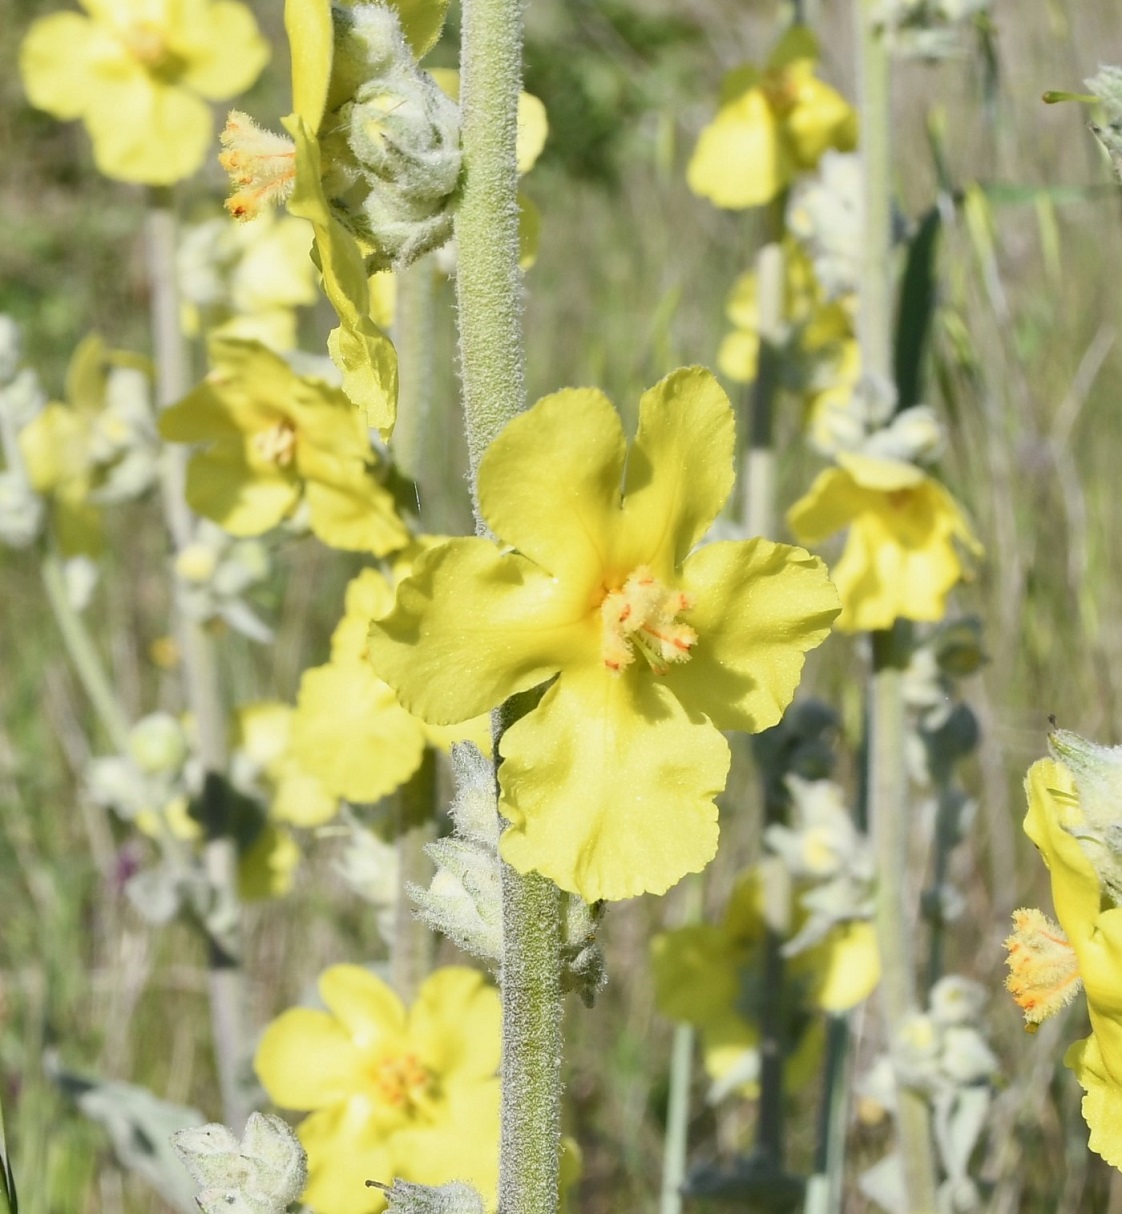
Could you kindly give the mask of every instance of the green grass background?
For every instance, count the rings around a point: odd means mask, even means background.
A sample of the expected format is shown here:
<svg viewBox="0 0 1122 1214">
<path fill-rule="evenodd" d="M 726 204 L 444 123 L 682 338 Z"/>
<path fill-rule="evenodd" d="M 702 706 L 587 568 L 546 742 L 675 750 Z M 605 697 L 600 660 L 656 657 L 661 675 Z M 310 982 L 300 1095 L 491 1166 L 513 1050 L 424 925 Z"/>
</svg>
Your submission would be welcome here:
<svg viewBox="0 0 1122 1214">
<path fill-rule="evenodd" d="M 955 607 L 984 617 L 989 664 L 963 688 L 983 724 L 983 747 L 965 774 L 981 810 L 952 867 L 969 909 L 950 935 L 948 963 L 992 991 L 988 1020 L 1007 1075 L 979 1163 L 993 1212 L 1122 1212 L 1122 1182 L 1086 1151 L 1076 1082 L 1059 1064 L 1064 1044 L 1085 1032 L 1078 1009 L 1029 1038 L 1004 992 L 1001 941 L 1015 906 L 1048 902 L 1043 867 L 1020 831 L 1022 773 L 1043 752 L 1047 717 L 1107 744 L 1122 741 L 1122 341 L 1122 198 L 1078 108 L 1040 103 L 1045 88 L 1077 89 L 1100 61 L 1122 63 L 1122 17 L 1114 0 L 997 0 L 995 70 L 977 57 L 898 69 L 892 101 L 896 181 L 903 217 L 913 221 L 934 202 L 936 180 L 926 127 L 940 114 L 953 184 L 1012 187 L 971 230 L 960 211 L 949 214 L 940 260 L 941 295 L 927 393 L 952 428 L 944 476 L 969 509 L 988 553 L 975 581 L 958 594 Z M 125 829 L 84 804 L 77 791 L 86 756 L 106 749 L 57 642 L 32 556 L 0 552 L 0 1089 L 26 1214 L 158 1210 L 146 1187 L 117 1168 L 102 1133 L 79 1118 L 43 1075 L 44 1055 L 78 1070 L 134 1082 L 217 1115 L 202 948 L 184 927 L 150 931 L 127 906 L 112 880 Z M 777 15 L 770 5 L 721 0 L 537 0 L 528 13 L 527 84 L 549 107 L 552 137 L 526 188 L 544 212 L 540 261 L 526 280 L 530 397 L 570 384 L 600 384 L 629 415 L 641 390 L 680 362 L 714 363 L 729 283 L 749 263 L 758 235 L 752 216 L 718 212 L 686 191 L 683 166 L 726 68 L 764 55 Z M 57 393 L 71 349 L 92 328 L 118 346 L 147 350 L 142 191 L 99 179 L 81 125 L 60 123 L 26 106 L 14 64 L 28 22 L 56 7 L 44 0 L 0 0 L 0 308 L 24 323 L 30 359 Z M 655 1011 L 646 949 L 652 932 L 682 915 L 682 893 L 612 907 L 604 933 L 611 982 L 595 1011 L 568 1009 L 567 1118 L 585 1153 L 585 1172 L 574 1207 L 596 1214 L 655 1208 L 671 1026 Z M 328 879 L 331 842 L 315 843 L 289 900 L 250 909 L 248 966 L 253 1024 L 260 1025 L 298 996 L 325 963 L 376 958 L 381 948 L 368 911 Z M 107 660 L 131 713 L 177 706 L 175 685 L 147 661 L 147 644 L 167 628 L 162 530 L 150 509 L 119 511 L 97 607 Z M 322 658 L 353 561 L 306 542 L 290 547 L 272 590 L 280 628 L 273 648 L 227 642 L 229 688 L 235 697 L 293 696 L 302 667 Z M 437 448 L 450 473 L 448 497 L 422 506 L 443 527 L 465 522 L 455 412 L 451 292 L 442 293 Z M 758 852 L 758 807 L 746 776 L 727 797 L 721 853 L 704 884 L 709 910 L 719 908 L 733 874 Z M 811 666 L 816 691 L 842 706 L 849 749 L 857 745 L 863 652 L 838 636 Z M 257 0 L 253 8 L 277 49 L 272 66 L 241 105 L 267 123 L 288 108 L 280 5 Z M 751 1108 L 704 1109 L 700 1086 L 690 1135 L 699 1156 L 728 1155 L 750 1141 Z M 849 3 L 821 0 L 825 75 L 853 97 Z M 818 466 L 801 445 L 795 409 L 779 417 L 782 505 L 795 499 Z M 222 198 L 222 176 L 213 162 L 182 191 L 184 214 L 201 213 Z M 813 1103 L 806 1099 L 791 1126 L 793 1162 L 806 1164 L 813 1137 Z M 855 1157 L 870 1163 L 884 1144 L 880 1131 L 859 1131 Z M 452 63 L 455 21 L 438 55 Z"/>
</svg>

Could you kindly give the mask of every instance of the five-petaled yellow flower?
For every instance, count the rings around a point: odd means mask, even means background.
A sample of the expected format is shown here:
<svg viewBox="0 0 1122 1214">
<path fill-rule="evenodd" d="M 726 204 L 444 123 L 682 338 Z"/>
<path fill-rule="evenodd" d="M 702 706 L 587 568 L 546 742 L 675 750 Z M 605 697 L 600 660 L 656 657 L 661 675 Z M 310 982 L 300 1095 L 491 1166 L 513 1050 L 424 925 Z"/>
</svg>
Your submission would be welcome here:
<svg viewBox="0 0 1122 1214">
<path fill-rule="evenodd" d="M 375 1214 L 386 1205 L 379 1191 L 365 1186 L 368 1179 L 389 1183 L 396 1178 L 435 1186 L 459 1179 L 473 1184 L 489 1204 L 494 1203 L 498 1172 L 500 1008 L 498 996 L 478 972 L 462 967 L 441 967 L 426 980 L 409 1010 L 387 984 L 360 966 L 336 965 L 320 975 L 319 990 L 328 1010 L 298 1007 L 285 1012 L 265 1029 L 255 1059 L 256 1072 L 269 1095 L 281 1107 L 312 1111 L 296 1129 L 308 1156 L 309 1182 L 302 1199 L 319 1214 Z"/>
<path fill-rule="evenodd" d="M 759 539 L 697 546 L 734 485 L 734 418 L 727 398 L 709 371 L 680 369 L 644 394 L 630 452 L 615 408 L 599 391 L 568 389 L 547 397 L 510 423 L 483 456 L 477 485 L 482 515 L 503 546 L 481 538 L 455 539 L 422 555 L 399 589 L 395 611 L 370 629 L 369 658 L 409 710 L 434 724 L 467 720 L 522 692 L 554 680 L 536 707 L 505 732 L 501 747 L 501 810 L 510 823 L 502 837 L 503 856 L 520 871 L 535 870 L 590 901 L 662 891 L 711 860 L 717 845 L 716 795 L 724 788 L 730 756 L 721 729 L 759 730 L 777 723 L 799 680 L 805 652 L 824 640 L 839 604 L 822 562 L 799 549 Z"/>
<path fill-rule="evenodd" d="M 816 545 L 835 532 L 848 527 L 849 533 L 842 556 L 831 572 L 844 606 L 836 625 L 844 631 L 889 629 L 897 618 L 934 622 L 944 617 L 946 596 L 965 575 L 958 544 L 977 556 L 982 551 L 959 505 L 944 487 L 912 463 L 853 453 L 838 454 L 838 466 L 822 471 L 805 496 L 790 509 L 786 521 L 800 542 Z"/>
<path fill-rule="evenodd" d="M 827 148 L 848 152 L 856 146 L 857 129 L 854 111 L 836 91 L 813 75 L 819 50 L 812 33 L 796 25 L 781 40 L 763 69 L 747 64 L 734 69 L 723 79 L 717 116 L 702 131 L 688 167 L 689 188 L 722 208 L 741 209 L 765 204 L 782 191 L 800 171 L 813 170 Z"/>
<path fill-rule="evenodd" d="M 270 55 L 248 7 L 233 0 L 81 0 L 90 16 L 72 12 L 53 14 L 33 22 L 20 50 L 20 70 L 30 103 L 62 119 L 83 119 L 91 138 L 99 171 L 115 179 L 157 185 L 168 184 L 192 174 L 202 163 L 212 137 L 213 122 L 208 100 L 226 100 L 250 88 Z"/>
<path fill-rule="evenodd" d="M 210 351 L 214 369 L 195 390 L 160 415 L 159 430 L 167 440 L 206 444 L 188 463 L 186 494 L 190 507 L 236 536 L 260 535 L 291 515 L 302 500 L 307 503 L 310 529 L 325 543 L 337 548 L 385 554 L 408 543 L 408 533 L 395 512 L 392 496 L 380 481 L 381 466 L 361 417 L 343 393 L 317 378 L 298 375 L 281 356 L 252 340 L 214 339 Z"/>
<path fill-rule="evenodd" d="M 1060 931 L 1037 911 L 1019 911 L 1015 917 L 1015 932 L 1009 939 L 1011 976 L 1008 983 L 1031 1026 L 1064 1005 L 1083 983 L 1092 1032 L 1067 1050 L 1064 1060 L 1085 1090 L 1081 1110 L 1090 1130 L 1089 1146 L 1113 1167 L 1122 1168 L 1122 908 L 1105 898 L 1098 874 L 1078 836 L 1087 824 L 1071 771 L 1061 762 L 1046 758 L 1032 765 L 1025 780 L 1028 808 L 1023 828 L 1040 851 L 1050 872 L 1053 901 Z"/>
</svg>

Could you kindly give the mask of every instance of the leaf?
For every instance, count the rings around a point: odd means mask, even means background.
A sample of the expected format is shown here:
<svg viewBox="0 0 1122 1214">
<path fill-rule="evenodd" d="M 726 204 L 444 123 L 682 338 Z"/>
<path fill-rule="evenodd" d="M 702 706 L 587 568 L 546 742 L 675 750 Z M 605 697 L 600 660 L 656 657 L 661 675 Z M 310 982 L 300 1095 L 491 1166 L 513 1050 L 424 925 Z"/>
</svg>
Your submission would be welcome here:
<svg viewBox="0 0 1122 1214">
<path fill-rule="evenodd" d="M 172 1148 L 169 1138 L 177 1130 L 204 1125 L 206 1119 L 198 1110 L 164 1101 L 142 1087 L 120 1082 L 92 1079 L 58 1069 L 51 1075 L 59 1088 L 74 1101 L 82 1114 L 106 1130 L 121 1165 L 143 1179 L 170 1205 L 184 1214 L 199 1214 L 194 1200 L 195 1186 L 188 1172 Z"/>
<path fill-rule="evenodd" d="M 934 206 L 924 217 L 909 246 L 906 267 L 900 291 L 895 348 L 895 379 L 897 391 L 897 413 L 920 403 L 924 354 L 934 312 L 936 284 L 934 266 L 941 226 L 941 212 Z"/>
</svg>

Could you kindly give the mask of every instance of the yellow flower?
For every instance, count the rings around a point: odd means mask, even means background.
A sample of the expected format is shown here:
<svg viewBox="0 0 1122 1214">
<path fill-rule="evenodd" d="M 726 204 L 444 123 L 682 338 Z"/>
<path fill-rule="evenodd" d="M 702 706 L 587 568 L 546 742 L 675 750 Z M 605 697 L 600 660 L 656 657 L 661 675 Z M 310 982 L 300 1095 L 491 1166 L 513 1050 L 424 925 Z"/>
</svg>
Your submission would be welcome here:
<svg viewBox="0 0 1122 1214">
<path fill-rule="evenodd" d="M 98 169 L 109 177 L 161 186 L 190 175 L 201 165 L 212 136 L 212 116 L 207 101 L 231 98 L 251 86 L 270 55 L 248 7 L 231 0 L 82 0 L 89 16 L 71 12 L 53 14 L 33 22 L 20 50 L 20 70 L 30 103 L 62 119 L 82 119 L 91 137 Z"/>
<path fill-rule="evenodd" d="M 721 729 L 761 730 L 778 721 L 798 682 L 805 652 L 823 641 L 839 606 L 821 562 L 804 551 L 762 540 L 713 543 L 692 553 L 733 488 L 734 418 L 727 398 L 709 372 L 696 368 L 676 371 L 642 396 L 637 436 L 629 452 L 619 419 L 607 397 L 593 389 L 566 390 L 545 398 L 508 425 L 483 456 L 478 480 L 482 515 L 504 546 L 479 538 L 455 539 L 423 554 L 399 589 L 395 611 L 370 629 L 370 660 L 412 713 L 441 725 L 466 720 L 558 675 L 537 706 L 506 732 L 502 745 L 502 855 L 520 871 L 538 871 L 588 901 L 662 891 L 712 859 L 718 839 L 715 797 L 724 786 L 730 757 Z"/>
<path fill-rule="evenodd" d="M 311 530 L 325 543 L 337 548 L 384 554 L 407 543 L 408 533 L 395 512 L 392 496 L 380 481 L 381 463 L 371 447 L 363 420 L 342 393 L 316 378 L 297 375 L 280 356 L 256 342 L 217 338 L 210 347 L 214 369 L 190 395 L 161 413 L 160 434 L 172 441 L 207 444 L 189 459 L 186 496 L 193 510 L 238 536 L 260 535 L 291 515 L 301 500 L 307 503 Z"/>
<path fill-rule="evenodd" d="M 302 1199 L 319 1214 L 374 1214 L 386 1206 L 382 1195 L 364 1184 L 369 1178 L 387 1183 L 396 1178 L 434 1186 L 458 1179 L 472 1183 L 493 1206 L 498 1169 L 500 1008 L 497 993 L 473 970 L 456 966 L 439 969 L 425 981 L 412 1008 L 407 1010 L 394 992 L 370 972 L 357 966 L 337 965 L 320 975 L 319 989 L 327 1010 L 294 1007 L 267 1026 L 256 1052 L 256 1071 L 271 1099 L 281 1107 L 311 1111 L 296 1130 L 308 1154 L 309 1182 Z"/>
<path fill-rule="evenodd" d="M 426 745 L 448 748 L 451 742 L 469 737 L 486 750 L 489 746 L 490 722 L 486 716 L 452 730 L 428 725 L 402 708 L 392 689 L 376 675 L 366 658 L 367 634 L 371 621 L 387 614 L 393 607 L 394 591 L 389 581 L 375 569 L 365 569 L 347 586 L 344 615 L 331 637 L 331 659 L 327 664 L 309 669 L 302 676 L 292 733 L 293 755 L 307 771 L 315 774 L 332 793 L 357 802 L 375 802 L 407 781 L 420 767 Z"/>
<path fill-rule="evenodd" d="M 257 701 L 239 707 L 236 714 L 235 761 L 242 759 L 251 770 L 248 775 L 262 778 L 269 794 L 269 815 L 272 820 L 306 828 L 321 825 L 334 817 L 338 809 L 338 800 L 314 774 L 303 767 L 293 752 L 292 741 L 295 714 L 292 707 L 279 701 Z"/>
<path fill-rule="evenodd" d="M 657 935 L 651 943 L 657 1005 L 662 1013 L 672 1019 L 694 1024 L 700 1031 L 707 1074 L 720 1086 L 732 1077 L 735 1088 L 753 1096 L 757 1079 L 750 1069 L 745 1077 L 745 1058 L 759 1046 L 759 1024 L 751 1012 L 760 1010 L 765 993 L 759 990 L 767 919 L 762 871 L 758 865 L 739 877 L 719 924 L 697 924 Z M 881 972 L 873 924 L 863 921 L 835 927 L 821 942 L 797 954 L 787 965 L 787 976 L 797 997 L 792 1005 L 839 1013 L 856 1006 L 874 990 Z M 789 1080 L 812 1077 L 821 1040 L 805 1032 L 789 1043 L 793 1052 L 788 1064 Z M 791 935 L 798 931 L 800 914 L 796 913 Z M 747 992 L 757 991 L 755 1010 Z"/>
<path fill-rule="evenodd" d="M 809 492 L 788 511 L 787 523 L 800 542 L 817 544 L 836 531 L 849 527 L 849 534 L 841 558 L 831 572 L 844 606 L 836 625 L 844 631 L 889 629 L 897 618 L 935 622 L 944 616 L 947 593 L 966 575 L 956 541 L 977 556 L 982 550 L 958 504 L 941 484 L 910 463 L 853 453 L 842 453 L 837 456 L 839 466 L 821 471 Z"/>
<path fill-rule="evenodd" d="M 813 169 L 828 147 L 847 152 L 856 146 L 856 117 L 851 107 L 836 91 L 813 75 L 819 49 L 812 33 L 797 25 L 786 33 L 763 69 L 745 64 L 729 73 L 722 82 L 719 108 L 715 119 L 702 131 L 687 170 L 690 189 L 721 207 L 737 210 L 765 204 L 781 192 L 798 172 Z"/>
<path fill-rule="evenodd" d="M 1040 851 L 1050 872 L 1053 903 L 1065 941 L 1053 938 L 1052 962 L 1038 970 L 1036 983 L 1023 982 L 1018 1001 L 1026 1007 L 1024 996 L 1035 985 L 1034 1004 L 1047 1003 L 1052 1011 L 1067 1002 L 1059 988 L 1071 987 L 1071 966 L 1061 963 L 1065 943 L 1073 952 L 1086 996 L 1092 1034 L 1069 1048 L 1064 1060 L 1085 1090 L 1081 1110 L 1090 1130 L 1089 1146 L 1112 1166 L 1122 1168 L 1122 908 L 1104 899 L 1098 874 L 1078 836 L 1086 820 L 1071 772 L 1060 762 L 1044 758 L 1031 767 L 1025 781 L 1028 805 L 1023 829 Z M 1027 978 L 1023 965 L 1011 977 Z M 1017 936 L 1018 944 L 1027 944 L 1023 936 Z"/>
</svg>

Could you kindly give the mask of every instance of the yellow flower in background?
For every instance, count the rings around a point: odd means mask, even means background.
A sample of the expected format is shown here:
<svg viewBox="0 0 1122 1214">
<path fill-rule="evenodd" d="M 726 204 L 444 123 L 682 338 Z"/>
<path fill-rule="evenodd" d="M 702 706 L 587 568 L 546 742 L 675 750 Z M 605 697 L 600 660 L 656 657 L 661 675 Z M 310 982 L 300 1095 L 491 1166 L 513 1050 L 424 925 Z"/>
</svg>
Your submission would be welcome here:
<svg viewBox="0 0 1122 1214">
<path fill-rule="evenodd" d="M 303 672 L 292 731 L 293 756 L 333 793 L 356 802 L 375 802 L 406 782 L 420 767 L 426 745 L 448 748 L 453 741 L 469 738 L 486 751 L 490 744 L 490 721 L 485 716 L 454 729 L 431 726 L 403 709 L 391 687 L 377 676 L 366 657 L 367 635 L 371 621 L 391 612 L 395 592 L 390 581 L 375 569 L 365 569 L 347 586 L 344 615 L 332 636 L 330 662 Z"/>
<path fill-rule="evenodd" d="M 767 919 L 762 868 L 756 865 L 737 880 L 720 924 L 696 924 L 654 936 L 651 947 L 657 1006 L 668 1018 L 696 1025 L 701 1035 L 706 1070 L 718 1090 L 736 1089 L 752 1096 L 757 1081 L 759 1025 L 752 1009 L 761 1009 L 768 995 L 760 986 Z M 851 1009 L 868 997 L 879 981 L 880 967 L 874 929 L 870 922 L 859 921 L 833 928 L 825 938 L 788 961 L 787 972 L 799 1007 L 837 1013 Z M 788 1079 L 795 1083 L 814 1076 L 821 1045 L 820 1033 L 804 1032 L 789 1043 L 793 1051 L 788 1063 Z M 791 935 L 798 931 L 800 914 L 796 912 Z"/>
<path fill-rule="evenodd" d="M 727 397 L 709 372 L 695 368 L 676 371 L 641 397 L 637 436 L 629 451 L 616 410 L 600 391 L 569 389 L 547 397 L 508 424 L 483 457 L 478 480 L 482 516 L 503 546 L 481 538 L 455 539 L 421 555 L 414 574 L 400 585 L 394 613 L 371 626 L 369 660 L 409 710 L 435 724 L 472 719 L 513 695 L 559 676 L 536 707 L 507 731 L 502 742 L 502 855 L 520 871 L 538 871 L 589 902 L 663 891 L 713 858 L 717 840 L 716 796 L 724 786 L 730 757 L 721 729 L 761 730 L 777 722 L 798 684 L 805 652 L 824 640 L 839 605 L 822 563 L 802 550 L 761 540 L 713 543 L 694 551 L 734 485 L 734 418 Z"/>
<path fill-rule="evenodd" d="M 375 1214 L 386 1206 L 380 1191 L 365 1186 L 368 1178 L 388 1183 L 395 1178 L 433 1186 L 460 1179 L 475 1185 L 490 1206 L 495 1202 L 498 1175 L 500 1008 L 498 995 L 476 971 L 461 967 L 441 967 L 426 980 L 409 1010 L 387 984 L 360 966 L 340 965 L 327 969 L 319 978 L 319 991 L 327 1010 L 300 1007 L 288 1010 L 266 1028 L 255 1055 L 256 1071 L 269 1097 L 282 1108 L 311 1111 L 296 1129 L 308 1156 L 309 1182 L 302 1199 L 319 1214 Z"/>
<path fill-rule="evenodd" d="M 234 763 L 245 768 L 245 777 L 262 781 L 269 797 L 269 816 L 274 821 L 306 828 L 319 826 L 333 818 L 339 809 L 338 800 L 317 777 L 302 766 L 292 749 L 294 708 L 280 701 L 258 701 L 240 706 L 236 713 L 236 732 L 234 740 Z"/>
<path fill-rule="evenodd" d="M 237 536 L 259 535 L 288 518 L 302 501 L 307 504 L 310 529 L 325 543 L 337 548 L 385 554 L 408 543 L 408 533 L 396 513 L 391 493 L 381 484 L 381 462 L 371 447 L 364 422 L 343 393 L 317 378 L 298 375 L 279 355 L 256 342 L 216 338 L 211 347 L 212 371 L 196 389 L 160 415 L 159 432 L 170 441 L 206 444 L 188 462 L 186 495 L 191 508 Z"/>
<path fill-rule="evenodd" d="M 728 73 L 722 83 L 717 117 L 702 131 L 688 167 L 687 180 L 693 192 L 724 208 L 741 209 L 765 204 L 782 191 L 799 172 L 813 169 L 828 147 L 847 152 L 856 146 L 857 130 L 855 113 L 841 95 L 814 75 L 819 48 L 811 32 L 796 25 L 784 35 L 763 69 L 746 64 Z"/>
<path fill-rule="evenodd" d="M 1048 758 L 1033 764 L 1025 780 L 1028 807 L 1023 827 L 1049 868 L 1054 907 L 1062 932 L 1058 937 L 1040 912 L 1017 912 L 1022 918 L 1011 940 L 1011 982 L 1021 1006 L 1038 1021 L 1067 1002 L 1076 970 L 1085 991 L 1092 1033 L 1069 1048 L 1064 1060 L 1085 1090 L 1081 1110 L 1090 1130 L 1089 1146 L 1113 1167 L 1122 1168 L 1122 908 L 1105 899 L 1098 874 L 1078 836 L 1088 825 L 1071 771 L 1062 763 Z M 1042 956 L 1043 964 L 1027 967 L 1020 950 L 1029 950 Z M 1041 931 L 1052 937 L 1041 947 Z M 1076 966 L 1064 954 L 1073 952 Z"/>
<path fill-rule="evenodd" d="M 297 347 L 296 308 L 313 304 L 317 297 L 310 251 L 313 230 L 305 221 L 265 210 L 254 221 L 243 224 L 233 222 L 228 216 L 216 217 L 185 229 L 177 255 L 178 278 L 183 300 L 182 315 L 184 329 L 190 336 L 202 333 L 255 340 L 281 353 Z"/>
<path fill-rule="evenodd" d="M 842 555 L 830 572 L 844 604 L 836 625 L 844 631 L 889 629 L 897 618 L 934 622 L 944 617 L 946 596 L 966 574 L 959 546 L 978 556 L 982 550 L 957 502 L 939 482 L 907 462 L 853 453 L 839 453 L 837 466 L 821 472 L 806 495 L 792 506 L 786 518 L 793 533 L 802 543 L 818 544 L 838 530 L 850 529 Z"/>
<path fill-rule="evenodd" d="M 232 0 L 82 0 L 88 16 L 74 12 L 58 13 L 33 21 L 20 49 L 20 70 L 30 103 L 61 119 L 82 119 L 92 140 L 98 170 L 115 179 L 156 185 L 168 184 L 193 174 L 201 165 L 214 131 L 209 101 L 228 99 L 251 87 L 270 55 L 248 7 Z"/>
</svg>

